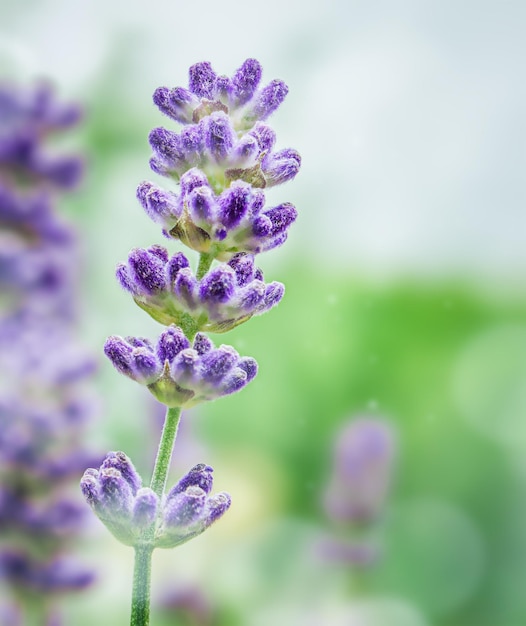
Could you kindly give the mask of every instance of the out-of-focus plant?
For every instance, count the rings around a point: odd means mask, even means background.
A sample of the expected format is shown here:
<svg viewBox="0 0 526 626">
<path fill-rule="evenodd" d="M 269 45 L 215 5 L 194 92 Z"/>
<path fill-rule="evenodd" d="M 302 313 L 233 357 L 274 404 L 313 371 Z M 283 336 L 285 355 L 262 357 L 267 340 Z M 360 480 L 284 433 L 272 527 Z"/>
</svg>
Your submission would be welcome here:
<svg viewBox="0 0 526 626">
<path fill-rule="evenodd" d="M 82 160 L 75 156 L 52 155 L 47 138 L 76 124 L 80 116 L 79 107 L 57 103 L 51 88 L 45 84 L 24 87 L 3 83 L 0 87 L 0 284 L 2 291 L 0 322 L 0 527 L 2 534 L 0 553 L 0 576 L 12 592 L 15 604 L 10 615 L 25 624 L 60 624 L 59 603 L 60 594 L 85 587 L 93 580 L 93 573 L 69 554 L 72 544 L 81 531 L 85 517 L 81 502 L 68 489 L 92 456 L 83 445 L 84 426 L 93 414 L 97 400 L 85 383 L 95 369 L 93 359 L 83 351 L 75 335 L 76 325 L 77 246 L 74 231 L 55 212 L 56 195 L 75 187 L 82 173 Z"/>
<path fill-rule="evenodd" d="M 257 375 L 257 363 L 252 357 L 241 357 L 230 345 L 215 347 L 205 332 L 224 333 L 273 307 L 281 300 L 285 289 L 280 282 L 265 283 L 262 271 L 255 266 L 254 256 L 283 244 L 289 227 L 296 218 L 296 210 L 289 202 L 266 208 L 263 189 L 291 180 L 300 168 L 300 157 L 294 149 L 274 151 L 275 133 L 265 122 L 287 96 L 288 87 L 278 79 L 260 88 L 262 69 L 258 61 L 248 58 L 231 78 L 217 75 L 208 62 L 197 63 L 189 70 L 189 88 L 158 88 L 153 101 L 164 114 L 184 126 L 180 133 L 158 127 L 149 134 L 154 154 L 150 162 L 153 171 L 179 184 L 178 191 L 168 191 L 150 182 L 140 183 L 136 195 L 150 218 L 161 225 L 165 236 L 179 241 L 200 254 L 197 270 L 192 272 L 189 259 L 180 251 L 172 255 L 161 245 L 131 250 L 127 263 L 119 264 L 116 275 L 122 287 L 130 293 L 136 303 L 166 328 L 155 343 L 141 337 L 109 337 L 104 351 L 118 371 L 146 387 L 168 409 L 150 485 L 144 486 L 130 459 L 122 452 L 110 452 L 99 469 L 87 469 L 80 486 L 90 506 L 117 539 L 135 549 L 131 625 L 141 626 L 149 624 L 151 561 L 154 548 L 173 548 L 203 532 L 230 507 L 230 497 L 226 492 L 211 496 L 212 468 L 204 464 L 197 465 L 165 495 L 166 481 L 181 410 L 239 391 Z"/>
<path fill-rule="evenodd" d="M 334 443 L 332 475 L 324 496 L 324 506 L 326 514 L 333 526 L 333 536 L 324 540 L 321 546 L 323 557 L 330 561 L 346 563 L 353 566 L 364 566 L 372 564 L 378 556 L 378 547 L 373 536 L 374 527 L 381 518 L 392 479 L 393 468 L 396 452 L 396 440 L 392 426 L 384 419 L 373 417 L 358 417 L 348 421 L 339 430 Z"/>
</svg>

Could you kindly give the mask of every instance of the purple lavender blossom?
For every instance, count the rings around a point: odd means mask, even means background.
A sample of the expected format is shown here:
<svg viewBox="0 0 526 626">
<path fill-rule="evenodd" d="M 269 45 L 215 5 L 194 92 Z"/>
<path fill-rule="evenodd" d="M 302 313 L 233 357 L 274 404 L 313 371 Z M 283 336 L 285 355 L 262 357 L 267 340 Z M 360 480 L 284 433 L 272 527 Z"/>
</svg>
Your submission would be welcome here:
<svg viewBox="0 0 526 626">
<path fill-rule="evenodd" d="M 258 188 L 265 188 L 278 185 L 294 178 L 300 170 L 301 159 L 298 152 L 290 148 L 274 153 L 269 142 L 260 142 L 260 136 L 268 136 L 272 131 L 261 122 L 239 137 L 233 121 L 223 110 L 213 112 L 197 123 L 186 127 L 179 133 L 160 127 L 153 129 L 150 134 L 149 139 L 153 154 L 150 164 L 152 170 L 161 175 L 179 180 L 188 170 L 197 167 L 205 173 L 212 187 L 216 190 L 225 188 L 225 184 L 237 180 L 243 180 Z"/>
<path fill-rule="evenodd" d="M 211 270 L 198 282 L 189 266 L 187 257 L 179 252 L 169 258 L 167 251 L 159 246 L 154 246 L 148 249 L 135 249 L 131 251 L 127 264 L 120 264 L 117 269 L 117 277 L 122 287 L 131 293 L 136 303 L 156 320 L 164 325 L 174 324 L 180 326 L 193 324 L 195 331 L 226 332 L 251 318 L 266 312 L 279 303 L 284 293 L 284 286 L 277 282 L 264 284 L 262 272 L 254 265 L 254 256 L 239 252 L 226 264 L 222 264 Z"/>
<path fill-rule="evenodd" d="M 352 420 L 344 426 L 336 440 L 334 455 L 333 473 L 324 500 L 327 515 L 336 522 L 363 523 L 373 521 L 379 514 L 384 504 L 390 485 L 396 448 L 393 430 L 385 420 L 366 417 Z"/>
<path fill-rule="evenodd" d="M 181 193 L 177 200 L 173 199 L 171 212 L 159 210 L 163 217 L 158 220 L 163 224 L 166 235 L 180 240 L 189 247 L 199 252 L 211 254 L 221 260 L 228 260 L 238 252 L 257 254 L 273 249 L 286 241 L 290 225 L 296 220 L 297 212 L 293 204 L 285 203 L 269 208 L 264 207 L 265 199 L 263 193 L 248 182 L 237 180 L 217 196 L 209 185 L 205 176 L 198 169 L 191 169 L 181 177 Z M 153 193 L 159 195 L 163 191 L 150 183 L 141 183 L 139 190 L 149 189 L 149 199 Z M 152 213 L 151 203 L 143 200 L 145 193 L 138 191 L 138 196 L 148 214 Z"/>
<path fill-rule="evenodd" d="M 236 71 L 232 78 L 217 75 L 209 62 L 196 63 L 189 69 L 189 89 L 178 87 L 171 89 L 162 86 L 154 94 L 154 101 L 162 113 L 182 124 L 195 123 L 218 111 L 228 113 L 235 122 L 236 131 L 249 129 L 257 120 L 265 120 L 275 111 L 284 100 L 288 92 L 287 86 L 280 80 L 274 80 L 263 88 L 259 88 L 262 72 L 261 66 L 256 59 L 247 59 Z"/>
<path fill-rule="evenodd" d="M 117 336 L 109 337 L 105 345 L 105 353 L 118 371 L 139 383 L 147 386 L 151 393 L 161 402 L 169 407 L 190 407 L 205 401 L 210 401 L 238 391 L 254 378 L 257 372 L 257 365 L 254 359 L 240 356 L 232 347 L 223 345 L 217 348 L 199 333 L 195 337 L 192 347 L 180 328 L 172 325 L 160 335 L 156 345 L 142 343 L 137 347 L 138 339 L 133 337 L 124 338 Z M 148 362 L 149 366 L 145 367 L 144 362 Z"/>
<path fill-rule="evenodd" d="M 92 583 L 94 578 L 93 573 L 85 568 L 72 558 L 58 557 L 50 562 L 36 559 L 23 550 L 9 550 L 0 553 L 0 577 L 16 588 L 23 588 L 34 593 L 43 594 L 49 598 L 50 594 L 59 594 L 84 589 Z"/>
<path fill-rule="evenodd" d="M 162 548 L 170 548 L 179 545 L 200 534 L 227 511 L 231 503 L 231 498 L 227 493 L 223 492 L 213 495 L 209 495 L 212 488 L 212 468 L 203 464 L 199 464 L 180 480 L 168 494 L 163 508 L 161 526 L 158 534 L 157 545 Z"/>
<path fill-rule="evenodd" d="M 32 88 L 22 89 L 14 85 L 0 84 L 0 161 L 1 179 L 7 180 L 8 184 L 17 184 L 21 181 L 27 181 L 31 185 L 40 184 L 63 189 L 68 189 L 76 185 L 82 173 L 82 161 L 77 157 L 52 155 L 45 148 L 45 139 L 50 135 L 69 128 L 80 120 L 81 112 L 77 106 L 63 105 L 57 102 L 49 85 L 41 84 Z"/>
<path fill-rule="evenodd" d="M 290 148 L 274 151 L 276 135 L 265 121 L 285 99 L 288 89 L 282 81 L 274 80 L 264 87 L 259 86 L 262 71 L 259 62 L 248 58 L 231 78 L 217 75 L 209 62 L 198 63 L 190 68 L 189 89 L 179 87 L 171 90 L 165 87 L 155 90 L 154 101 L 161 111 L 184 126 L 180 133 L 161 127 L 152 130 L 149 139 L 154 154 L 150 161 L 151 167 L 157 174 L 171 178 L 180 183 L 181 192 L 177 194 L 163 190 L 148 182 L 140 184 L 137 195 L 149 217 L 161 225 L 166 236 L 178 239 L 191 248 L 224 261 L 237 252 L 260 253 L 281 245 L 286 240 L 288 227 L 296 220 L 296 210 L 289 202 L 265 209 L 265 198 L 261 189 L 281 184 L 296 177 L 301 165 L 301 158 L 296 150 Z"/>
<path fill-rule="evenodd" d="M 122 452 L 110 452 L 101 466 L 99 470 L 91 468 L 86 471 L 81 481 L 81 489 L 88 503 L 99 518 L 121 543 L 132 546 L 136 544 L 145 528 L 154 525 L 154 546 L 163 548 L 174 547 L 200 534 L 227 511 L 230 505 L 230 497 L 225 493 L 210 495 L 212 487 L 212 468 L 203 464 L 196 465 L 168 494 L 161 504 L 158 497 L 151 489 L 141 486 L 135 469 L 129 458 Z M 113 460 L 119 459 L 118 468 Z"/>
<path fill-rule="evenodd" d="M 134 546 L 144 528 L 151 524 L 155 521 L 159 504 L 159 500 L 155 493 L 150 489 L 142 487 L 142 482 L 131 461 L 123 452 L 110 452 L 98 470 L 91 468 L 86 470 L 81 481 L 81 489 L 86 500 L 99 518 L 114 535 L 120 541 L 126 545 Z"/>
</svg>

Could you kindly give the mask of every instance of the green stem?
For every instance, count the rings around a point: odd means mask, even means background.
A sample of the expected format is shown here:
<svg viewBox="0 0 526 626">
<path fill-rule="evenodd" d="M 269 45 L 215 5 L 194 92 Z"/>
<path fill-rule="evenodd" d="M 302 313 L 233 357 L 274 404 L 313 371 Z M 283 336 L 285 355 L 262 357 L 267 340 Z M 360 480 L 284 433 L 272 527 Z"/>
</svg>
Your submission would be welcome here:
<svg viewBox="0 0 526 626">
<path fill-rule="evenodd" d="M 181 413 L 181 407 L 168 408 L 162 433 L 150 487 L 157 494 L 160 499 L 164 493 L 165 486 L 176 436 Z"/>
<path fill-rule="evenodd" d="M 139 544 L 135 548 L 135 558 L 133 582 L 132 603 L 130 626 L 148 626 L 149 622 L 150 610 L 151 562 L 154 545 L 155 524 L 146 529 Z M 150 486 L 161 500 L 164 493 L 167 477 L 181 413 L 181 407 L 167 409 L 166 416 Z"/>
<path fill-rule="evenodd" d="M 202 279 L 209 269 L 214 259 L 213 255 L 206 253 L 201 253 L 199 258 L 199 262 L 196 276 L 198 280 Z"/>
<path fill-rule="evenodd" d="M 133 582 L 132 606 L 131 615 L 130 626 L 148 626 L 150 622 L 150 597 L 151 575 L 151 561 L 153 549 L 152 545 L 140 545 L 135 548 L 135 560 Z"/>
</svg>

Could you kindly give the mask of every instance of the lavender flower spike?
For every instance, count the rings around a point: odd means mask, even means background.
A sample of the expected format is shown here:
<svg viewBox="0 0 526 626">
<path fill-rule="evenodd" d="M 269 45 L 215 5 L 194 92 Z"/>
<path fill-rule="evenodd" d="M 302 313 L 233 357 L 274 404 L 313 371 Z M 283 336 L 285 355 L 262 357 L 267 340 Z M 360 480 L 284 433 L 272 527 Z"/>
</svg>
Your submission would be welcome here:
<svg viewBox="0 0 526 626">
<path fill-rule="evenodd" d="M 157 399 L 168 407 L 191 407 L 205 401 L 210 401 L 238 391 L 254 378 L 257 372 L 257 364 L 254 359 L 247 357 L 240 357 L 232 347 L 223 345 L 217 348 L 200 332 L 195 337 L 192 348 L 180 328 L 171 325 L 158 339 L 156 346 L 141 339 L 130 337 L 125 339 L 115 336 L 108 339 L 105 346 L 105 353 L 119 372 L 146 386 Z M 149 369 L 145 368 L 144 363 L 148 363 Z"/>
<path fill-rule="evenodd" d="M 15 606 L 23 602 L 23 618 L 36 623 L 58 623 L 61 597 L 64 593 L 83 589 L 94 580 L 94 572 L 78 563 L 72 553 L 74 541 L 83 530 L 87 511 L 69 490 L 69 483 L 96 455 L 85 447 L 84 427 L 99 410 L 96 395 L 86 388 L 87 379 L 94 372 L 94 361 L 78 345 L 76 294 L 78 284 L 76 232 L 55 210 L 61 194 L 75 187 L 82 173 L 82 158 L 53 150 L 47 139 L 73 126 L 80 117 L 79 107 L 60 103 L 49 85 L 41 83 L 23 86 L 0 81 L 0 343 L 0 577 L 4 585 L 2 600 L 6 601 L 9 587 Z M 30 617 L 26 611 L 26 603 L 35 606 Z"/>
<path fill-rule="evenodd" d="M 126 264 L 120 264 L 117 269 L 117 277 L 122 287 L 131 293 L 136 303 L 156 320 L 165 325 L 173 324 L 196 331 L 204 331 L 224 333 L 255 316 L 264 313 L 279 303 L 284 293 L 284 286 L 277 282 L 264 284 L 262 272 L 254 265 L 253 255 L 238 253 L 226 264 L 222 264 L 208 272 L 201 280 L 197 280 L 189 267 L 189 260 L 180 251 L 168 259 L 168 252 L 158 245 L 148 249 L 133 249 Z"/>
<path fill-rule="evenodd" d="M 154 547 L 174 547 L 203 532 L 230 507 L 230 497 L 225 492 L 210 496 L 212 481 L 210 466 L 197 465 L 165 496 L 166 480 L 182 410 L 239 391 L 256 376 L 258 367 L 253 357 L 242 357 L 229 345 L 215 346 L 203 332 L 224 333 L 277 305 L 284 295 L 284 286 L 276 281 L 266 285 L 253 257 L 284 243 L 298 212 L 289 202 L 267 207 L 262 189 L 289 181 L 298 173 L 302 160 L 294 149 L 275 150 L 276 135 L 265 122 L 286 98 L 288 87 L 278 79 L 260 88 L 261 66 L 255 59 L 247 59 L 231 77 L 218 75 L 207 61 L 190 67 L 188 88 L 157 88 L 153 101 L 165 115 L 183 125 L 179 132 L 158 126 L 151 131 L 148 139 L 153 152 L 149 165 L 154 172 L 178 183 L 178 191 L 167 191 L 149 182 L 140 183 L 136 195 L 149 217 L 161 226 L 164 236 L 177 240 L 200 254 L 195 273 L 190 267 L 190 261 L 181 251 L 172 255 L 161 245 L 132 249 L 126 262 L 118 265 L 116 275 L 121 287 L 130 293 L 137 305 L 166 327 L 155 342 L 139 337 L 110 336 L 104 346 L 105 354 L 120 373 L 145 386 L 167 410 L 149 490 L 141 486 L 130 463 L 117 454 L 110 455 L 99 470 L 88 469 L 82 481 L 82 491 L 98 516 L 121 541 L 136 548 L 131 623 L 146 626 L 149 622 L 149 595 L 151 558 Z"/>
</svg>

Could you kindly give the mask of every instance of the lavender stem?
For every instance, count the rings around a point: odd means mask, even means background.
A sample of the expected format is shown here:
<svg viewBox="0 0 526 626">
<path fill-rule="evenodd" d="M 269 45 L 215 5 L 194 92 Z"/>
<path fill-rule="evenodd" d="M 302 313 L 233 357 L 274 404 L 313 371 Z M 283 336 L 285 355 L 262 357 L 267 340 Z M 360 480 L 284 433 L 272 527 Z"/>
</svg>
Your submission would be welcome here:
<svg viewBox="0 0 526 626">
<path fill-rule="evenodd" d="M 151 576 L 151 559 L 153 551 L 153 547 L 148 544 L 135 547 L 135 558 L 133 582 L 133 587 L 132 604 L 130 626 L 148 626 L 150 622 L 150 598 Z"/>
<path fill-rule="evenodd" d="M 145 531 L 142 542 L 135 547 L 135 556 L 130 626 L 148 626 L 150 613 L 151 561 L 154 545 L 155 524 Z M 156 459 L 150 487 L 162 501 L 181 413 L 181 407 L 176 408 L 167 408 L 166 416 Z"/>
<path fill-rule="evenodd" d="M 150 487 L 157 495 L 161 500 L 164 493 L 165 486 L 176 436 L 181 413 L 181 407 L 167 408 L 167 412 L 156 459 Z"/>
</svg>

